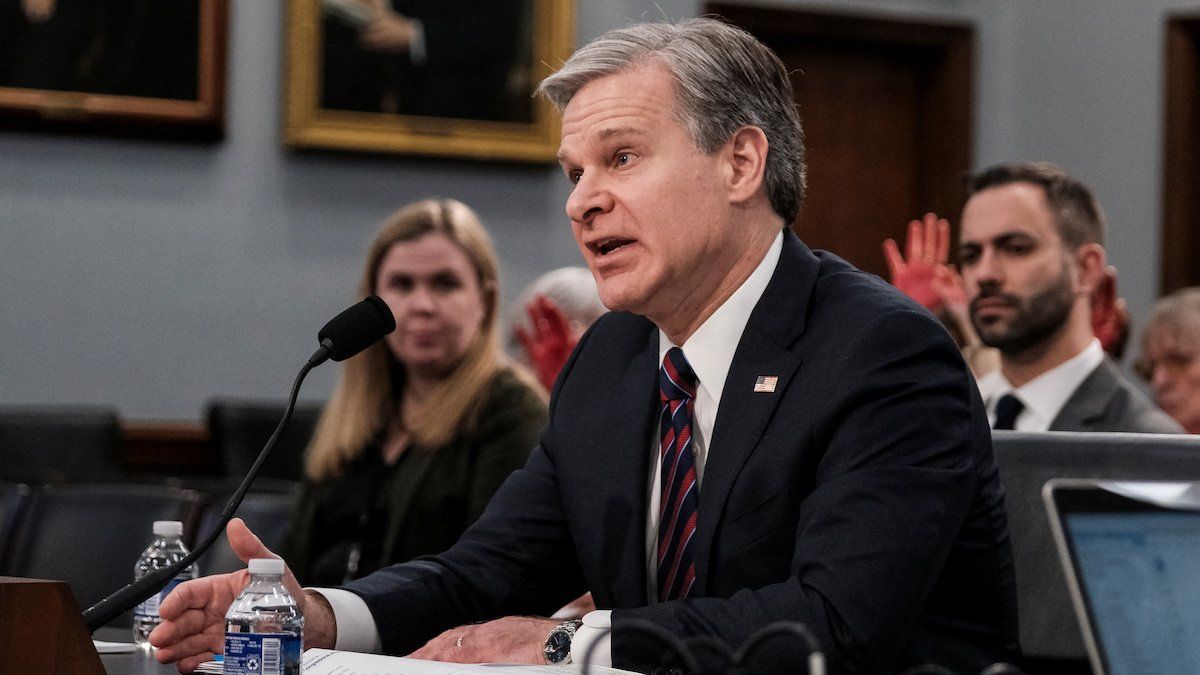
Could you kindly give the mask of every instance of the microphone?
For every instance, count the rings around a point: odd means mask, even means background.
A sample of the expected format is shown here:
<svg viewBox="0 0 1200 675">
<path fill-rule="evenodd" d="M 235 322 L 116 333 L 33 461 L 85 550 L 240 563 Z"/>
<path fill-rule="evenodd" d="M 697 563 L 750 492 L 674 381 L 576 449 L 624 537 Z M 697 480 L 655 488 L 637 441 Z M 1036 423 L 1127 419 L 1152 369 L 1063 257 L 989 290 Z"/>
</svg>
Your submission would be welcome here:
<svg viewBox="0 0 1200 675">
<path fill-rule="evenodd" d="M 150 573 L 118 590 L 86 610 L 82 615 L 89 632 L 93 632 L 163 588 L 183 569 L 190 565 L 212 546 L 231 520 L 257 474 L 291 419 L 300 387 L 308 372 L 330 358 L 341 361 L 354 355 L 373 344 L 395 329 L 394 317 L 385 302 L 373 294 L 342 312 L 327 323 L 318 333 L 320 346 L 303 366 L 293 384 L 283 416 L 257 458 L 225 507 L 218 521 L 189 554 L 171 566 Z"/>
<path fill-rule="evenodd" d="M 339 362 L 358 353 L 395 329 L 394 317 L 385 302 L 377 296 L 372 295 L 342 312 L 329 321 L 317 334 L 321 346 L 308 361 L 315 367 L 329 358 Z"/>
</svg>

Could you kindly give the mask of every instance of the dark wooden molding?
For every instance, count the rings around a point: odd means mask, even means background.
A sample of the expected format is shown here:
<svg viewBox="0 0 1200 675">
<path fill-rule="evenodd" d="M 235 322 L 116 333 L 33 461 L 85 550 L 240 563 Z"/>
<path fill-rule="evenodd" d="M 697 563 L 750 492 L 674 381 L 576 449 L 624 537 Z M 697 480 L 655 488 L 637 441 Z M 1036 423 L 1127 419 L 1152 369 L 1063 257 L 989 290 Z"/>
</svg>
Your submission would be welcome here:
<svg viewBox="0 0 1200 675">
<path fill-rule="evenodd" d="M 806 41 L 861 45 L 865 48 L 898 47 L 926 52 L 930 61 L 930 80 L 925 83 L 931 99 L 943 104 L 930 106 L 921 126 L 919 143 L 927 150 L 920 158 L 919 200 L 930 210 L 942 214 L 958 214 L 966 198 L 965 173 L 971 168 L 973 139 L 972 116 L 974 53 L 974 27 L 964 22 L 885 18 L 874 15 L 818 12 L 708 2 L 705 12 L 747 29 L 764 41 L 802 39 Z"/>
<path fill-rule="evenodd" d="M 1165 57 L 1163 164 L 1163 209 L 1160 248 L 1160 294 L 1167 294 L 1184 287 L 1200 285 L 1200 156 L 1200 14 L 1170 16 L 1166 22 Z"/>
<path fill-rule="evenodd" d="M 186 474 L 214 474 L 220 472 L 220 461 L 212 444 L 209 432 L 202 423 L 192 421 L 156 422 L 126 422 L 122 424 L 123 447 L 121 459 L 124 467 L 129 471 L 175 475 Z"/>
<path fill-rule="evenodd" d="M 805 79 L 804 57 L 814 56 L 813 68 L 826 67 L 842 53 L 847 68 L 862 67 L 863 78 L 848 80 L 841 91 L 825 99 L 799 100 L 807 94 L 797 84 L 797 96 L 808 137 L 808 158 L 812 191 L 794 228 L 809 245 L 833 250 L 864 270 L 886 275 L 880 244 L 887 237 L 903 239 L 907 221 L 931 210 L 956 222 L 966 198 L 966 175 L 972 168 L 975 27 L 970 23 L 864 13 L 822 12 L 712 2 L 705 5 L 705 12 L 749 31 L 774 50 Z M 902 105 L 885 113 L 905 135 L 884 147 L 862 144 L 888 142 L 877 137 L 848 150 L 844 138 L 819 137 L 820 132 L 830 133 L 829 119 L 819 117 L 833 109 L 853 117 L 838 120 L 836 129 L 878 128 L 878 105 Z M 880 92 L 882 104 L 872 99 L 873 92 L 861 88 L 885 71 L 894 63 L 895 89 Z M 852 167 L 873 153 L 876 157 L 868 183 L 856 182 Z M 848 200 L 874 195 L 872 207 L 844 206 Z M 844 101 L 853 96 L 861 97 L 862 115 L 844 105 Z M 840 205 L 830 208 L 830 200 L 840 200 Z M 876 84 L 886 90 L 890 82 Z"/>
</svg>

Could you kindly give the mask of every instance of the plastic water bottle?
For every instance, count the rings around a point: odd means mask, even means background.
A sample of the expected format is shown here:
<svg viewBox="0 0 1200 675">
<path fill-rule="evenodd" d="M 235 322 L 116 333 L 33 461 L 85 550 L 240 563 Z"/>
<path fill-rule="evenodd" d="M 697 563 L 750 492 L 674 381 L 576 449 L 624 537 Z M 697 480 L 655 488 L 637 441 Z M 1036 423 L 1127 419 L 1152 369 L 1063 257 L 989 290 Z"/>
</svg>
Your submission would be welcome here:
<svg viewBox="0 0 1200 675">
<path fill-rule="evenodd" d="M 181 541 L 182 531 L 182 523 L 178 521 L 154 521 L 153 526 L 153 541 L 141 555 L 135 565 L 134 572 L 135 581 L 149 573 L 169 566 L 186 556 L 188 552 Z M 180 583 L 197 577 L 197 566 L 193 564 L 183 570 L 160 591 L 137 606 L 134 611 L 133 638 L 135 643 L 144 647 L 149 647 L 148 638 L 151 631 L 160 623 L 159 606 L 162 600 Z"/>
<path fill-rule="evenodd" d="M 230 607 L 225 617 L 226 626 L 223 667 L 224 675 L 299 675 L 301 671 L 302 633 L 304 618 L 294 599 L 283 585 L 284 561 L 280 559 L 265 558 L 249 560 L 250 581 Z"/>
</svg>

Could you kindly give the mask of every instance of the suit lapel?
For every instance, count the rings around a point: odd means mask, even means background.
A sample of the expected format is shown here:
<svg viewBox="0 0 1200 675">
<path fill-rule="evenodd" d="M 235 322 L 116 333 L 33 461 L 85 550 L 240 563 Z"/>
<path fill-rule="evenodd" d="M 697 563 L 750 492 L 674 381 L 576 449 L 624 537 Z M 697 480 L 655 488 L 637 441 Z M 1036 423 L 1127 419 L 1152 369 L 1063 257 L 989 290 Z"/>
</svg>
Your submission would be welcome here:
<svg viewBox="0 0 1200 675">
<path fill-rule="evenodd" d="M 650 465 L 650 453 L 658 405 L 657 370 L 658 334 L 656 330 L 650 330 L 645 347 L 627 363 L 619 386 L 612 391 L 605 404 L 613 413 L 609 418 L 609 427 L 604 434 L 604 448 L 595 456 L 600 463 L 593 475 L 607 475 L 612 479 L 596 488 L 604 491 L 605 517 L 624 522 L 606 523 L 604 530 L 606 537 L 617 533 L 617 539 L 604 547 L 604 555 L 611 558 L 605 563 L 611 578 L 615 607 L 634 607 L 644 605 L 646 598 L 647 570 L 646 529 L 648 502 L 647 469 Z"/>
<path fill-rule="evenodd" d="M 806 312 L 819 270 L 819 261 L 790 231 L 786 231 L 780 260 L 768 286 L 752 313 L 739 343 L 725 383 L 709 447 L 701 489 L 697 532 L 697 588 L 707 595 L 713 540 L 736 477 L 753 452 L 801 363 L 801 357 L 788 350 L 803 331 Z M 773 392 L 754 392 L 756 381 L 761 376 L 778 378 Z"/>
<path fill-rule="evenodd" d="M 1089 431 L 1096 430 L 1098 421 L 1104 418 L 1112 398 L 1117 392 L 1117 376 L 1115 366 L 1106 358 L 1079 386 L 1067 401 L 1050 426 L 1050 431 Z"/>
</svg>

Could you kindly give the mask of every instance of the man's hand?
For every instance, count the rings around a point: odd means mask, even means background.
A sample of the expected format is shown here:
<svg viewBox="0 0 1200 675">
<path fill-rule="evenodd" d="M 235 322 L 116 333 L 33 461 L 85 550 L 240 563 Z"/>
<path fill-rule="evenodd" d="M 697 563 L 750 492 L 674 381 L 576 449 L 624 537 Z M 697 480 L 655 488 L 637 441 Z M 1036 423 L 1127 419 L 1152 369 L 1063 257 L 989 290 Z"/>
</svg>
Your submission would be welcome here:
<svg viewBox="0 0 1200 675">
<path fill-rule="evenodd" d="M 544 649 L 546 639 L 559 621 L 555 619 L 519 617 L 506 617 L 488 622 L 463 626 L 449 630 L 429 641 L 425 646 L 409 655 L 413 658 L 437 661 L 464 663 L 507 663 L 546 664 Z"/>
<path fill-rule="evenodd" d="M 182 673 L 191 673 L 202 663 L 223 652 L 225 623 L 223 618 L 229 607 L 249 581 L 249 572 L 244 569 L 235 572 L 204 577 L 181 584 L 163 601 L 159 609 L 162 622 L 149 636 L 151 644 L 157 647 L 156 658 L 163 663 L 177 662 L 177 668 Z M 241 519 L 234 518 L 227 527 L 226 532 L 231 548 L 244 563 L 253 558 L 277 557 L 249 530 Z M 283 582 L 304 613 L 305 596 L 290 570 L 286 569 Z M 326 626 L 313 626 L 315 632 L 328 631 Z M 305 634 L 307 646 L 310 627 L 306 619 Z M 333 646 L 313 644 L 309 646 Z"/>
<path fill-rule="evenodd" d="M 518 326 L 516 334 L 527 354 L 529 360 L 536 370 L 539 380 L 547 390 L 551 390 L 558 374 L 577 343 L 569 321 L 559 307 L 551 300 L 543 295 L 538 295 L 530 301 L 526 307 L 532 329 L 528 331 L 523 327 Z"/>
<path fill-rule="evenodd" d="M 909 223 L 906 244 L 907 256 L 902 256 L 895 241 L 889 238 L 882 245 L 893 285 L 928 309 L 935 312 L 943 308 L 944 301 L 935 285 L 935 278 L 946 273 L 949 256 L 950 236 L 948 220 L 937 218 L 935 213 L 927 213 L 922 220 L 914 220 Z"/>
</svg>

